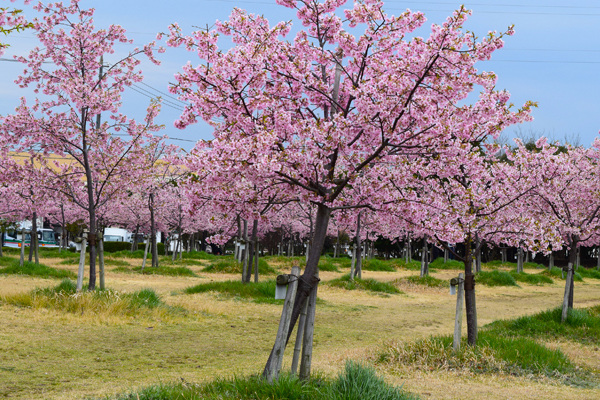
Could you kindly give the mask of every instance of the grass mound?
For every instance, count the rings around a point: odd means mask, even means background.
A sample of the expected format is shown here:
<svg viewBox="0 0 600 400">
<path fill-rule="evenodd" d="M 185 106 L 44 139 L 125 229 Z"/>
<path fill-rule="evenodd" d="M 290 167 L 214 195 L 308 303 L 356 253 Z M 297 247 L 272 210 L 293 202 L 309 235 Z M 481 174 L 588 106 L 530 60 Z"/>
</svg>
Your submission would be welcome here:
<svg viewBox="0 0 600 400">
<path fill-rule="evenodd" d="M 393 261 L 376 259 L 367 259 L 363 261 L 362 265 L 362 269 L 368 271 L 374 271 L 395 272 L 396 268 Z"/>
<path fill-rule="evenodd" d="M 547 267 L 541 264 L 533 262 L 524 262 L 523 267 L 523 268 L 532 269 L 543 269 L 547 268 Z"/>
<path fill-rule="evenodd" d="M 395 259 L 394 262 L 394 266 L 395 264 L 396 268 L 400 268 L 408 270 L 419 270 L 420 272 L 421 266 L 421 261 L 411 260 L 407 263 L 404 259 Z"/>
<path fill-rule="evenodd" d="M 579 342 L 600 344 L 600 306 L 596 306 L 588 309 L 573 309 L 569 311 L 567 319 L 565 323 L 561 323 L 562 308 L 558 308 L 539 313 L 531 316 L 527 316 L 511 320 L 504 320 L 496 321 L 488 325 L 487 329 L 501 335 L 518 335 L 537 338 L 567 339 Z"/>
<path fill-rule="evenodd" d="M 76 276 L 73 272 L 61 269 L 52 268 L 43 264 L 36 264 L 32 262 L 25 261 L 23 266 L 20 266 L 20 263 L 18 259 L 11 259 L 5 268 L 0 268 L 0 274 L 4 274 L 25 275 L 46 278 L 56 278 L 60 279 L 69 278 L 76 278 Z"/>
<path fill-rule="evenodd" d="M 242 274 L 242 264 L 238 262 L 232 257 L 221 257 L 211 261 L 210 265 L 206 267 L 201 271 L 205 272 L 212 273 L 217 273 Z M 259 275 L 277 274 L 277 271 L 270 266 L 264 258 L 259 258 Z M 251 269 L 254 271 L 254 268 Z"/>
<path fill-rule="evenodd" d="M 205 384 L 194 384 L 183 382 L 156 385 L 134 392 L 115 397 L 114 400 L 172 400 L 176 399 L 197 400 L 253 400 L 266 399 L 281 400 L 285 399 L 304 400 L 402 400 L 417 399 L 412 394 L 390 385 L 377 375 L 373 368 L 360 365 L 349 361 L 344 369 L 336 379 L 328 379 L 320 377 L 302 381 L 295 377 L 284 375 L 271 384 L 257 376 L 245 378 L 221 379 Z"/>
<path fill-rule="evenodd" d="M 600 376 L 597 372 L 575 366 L 560 350 L 552 350 L 539 343 L 538 340 L 559 338 L 597 345 L 600 341 L 600 305 L 587 309 L 575 309 L 570 312 L 566 323 L 562 324 L 560 308 L 517 319 L 496 321 L 486 326 L 479 334 L 477 347 L 468 346 L 464 338 L 461 344 L 461 349 L 458 353 L 452 350 L 452 336 L 436 336 L 414 342 L 402 343 L 393 343 L 386 346 L 376 357 L 376 363 L 392 367 L 399 364 L 410 365 L 427 370 L 441 370 L 464 371 L 472 373 L 501 373 L 524 376 L 534 375 L 555 378 L 566 384 L 590 387 L 597 387 L 600 382 Z"/>
<path fill-rule="evenodd" d="M 532 274 L 528 274 L 524 272 L 519 273 L 515 270 L 510 272 L 511 276 L 518 282 L 529 283 L 527 284 L 536 285 L 550 284 L 554 283 L 554 280 L 548 276 L 540 273 Z"/>
<path fill-rule="evenodd" d="M 210 254 L 203 251 L 192 251 L 190 252 L 186 252 L 182 253 L 182 258 L 184 259 L 205 260 L 213 260 L 218 258 L 219 256 L 213 255 L 215 254 Z"/>
<path fill-rule="evenodd" d="M 580 267 L 577 271 L 576 274 L 578 274 L 584 278 L 600 279 L 600 271 L 599 271 L 595 269 L 588 269 L 584 267 Z"/>
<path fill-rule="evenodd" d="M 71 258 L 75 254 L 77 254 L 74 249 L 69 249 L 49 248 L 39 247 L 39 253 L 40 257 L 55 258 Z"/>
<path fill-rule="evenodd" d="M 439 257 L 440 258 L 437 258 L 429 264 L 429 267 L 434 269 L 455 270 L 464 270 L 465 267 L 463 262 L 456 260 L 448 260 L 445 264 L 443 258 Z"/>
<path fill-rule="evenodd" d="M 563 278 L 563 272 L 562 268 L 556 267 L 554 267 L 550 270 L 546 269 L 542 272 L 540 273 L 542 274 L 549 277 L 559 279 L 563 279 L 563 281 L 566 277 L 567 273 L 565 272 L 564 271 L 564 276 L 565 278 Z M 581 282 L 584 280 L 583 279 L 582 275 L 578 272 L 574 272 L 573 279 L 577 282 Z"/>
<path fill-rule="evenodd" d="M 491 271 L 483 271 L 477 274 L 476 281 L 481 284 L 488 286 L 519 286 L 516 282 L 515 277 L 508 272 L 496 270 Z"/>
<path fill-rule="evenodd" d="M 256 283 L 244 283 L 237 281 L 210 282 L 197 285 L 185 289 L 183 293 L 190 294 L 212 292 L 216 292 L 228 298 L 243 299 L 253 301 L 259 303 L 280 303 L 284 300 L 275 300 L 275 290 L 276 284 L 274 280 L 270 280 Z"/>
<path fill-rule="evenodd" d="M 143 272 L 144 275 L 151 275 L 174 276 L 193 277 L 197 277 L 198 275 L 186 267 L 181 266 L 177 267 L 170 267 L 161 265 L 157 268 L 155 267 L 151 267 L 147 265 Z M 113 272 L 130 273 L 142 273 L 141 266 L 133 268 L 120 267 L 113 269 Z"/>
<path fill-rule="evenodd" d="M 126 258 L 143 259 L 144 255 L 144 250 L 136 250 L 132 252 L 129 250 L 121 250 L 114 252 L 110 253 L 111 257 L 116 258 Z M 150 253 L 149 252 L 148 257 L 150 257 Z"/>
<path fill-rule="evenodd" d="M 429 287 L 434 288 L 449 288 L 449 281 L 436 278 L 429 275 L 422 277 L 416 275 L 405 278 L 407 279 L 404 280 L 411 284 Z"/>
<path fill-rule="evenodd" d="M 350 279 L 350 273 L 343 276 L 326 282 L 324 284 L 334 287 L 339 287 L 348 290 L 361 290 L 379 293 L 392 294 L 400 294 L 402 292 L 392 284 L 384 282 L 380 282 L 373 279 L 360 279 L 356 278 L 353 280 Z"/>
<path fill-rule="evenodd" d="M 152 289 L 145 289 L 131 293 L 124 293 L 109 289 L 86 292 L 76 292 L 76 284 L 68 278 L 55 287 L 51 288 L 37 289 L 25 294 L 19 294 L 2 297 L 3 302 L 19 307 L 26 307 L 38 309 L 44 308 L 58 310 L 83 315 L 84 313 L 107 316 L 146 317 L 164 318 L 169 316 L 186 314 L 182 308 L 167 306 Z"/>
<path fill-rule="evenodd" d="M 452 336 L 438 336 L 407 343 L 389 345 L 378 355 L 377 362 L 391 366 L 397 364 L 409 364 L 421 369 L 430 370 L 466 371 L 474 373 L 489 373 L 493 374 L 502 373 L 518 375 L 527 375 L 532 374 L 548 376 L 556 376 L 572 374 L 575 369 L 566 356 L 559 350 L 551 350 L 529 338 L 517 337 L 505 337 L 489 332 L 481 332 L 476 347 L 468 346 L 464 339 L 460 351 L 454 353 L 452 345 Z"/>
<path fill-rule="evenodd" d="M 482 264 L 482 267 L 489 269 L 507 268 L 516 269 L 516 263 L 512 262 L 504 262 L 500 260 L 493 260 Z"/>
</svg>

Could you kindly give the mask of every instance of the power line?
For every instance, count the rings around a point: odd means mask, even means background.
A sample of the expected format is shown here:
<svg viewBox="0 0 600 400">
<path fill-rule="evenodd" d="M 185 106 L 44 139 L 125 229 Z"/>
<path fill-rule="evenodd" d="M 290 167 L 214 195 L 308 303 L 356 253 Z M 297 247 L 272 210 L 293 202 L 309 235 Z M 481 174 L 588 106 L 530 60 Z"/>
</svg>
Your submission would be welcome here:
<svg viewBox="0 0 600 400">
<path fill-rule="evenodd" d="M 162 98 L 161 96 L 155 96 L 154 93 L 142 88 L 138 85 L 133 83 L 132 87 L 134 87 L 139 90 L 145 93 L 150 97 L 158 99 L 158 97 L 161 97 L 161 102 L 165 104 L 165 105 L 169 105 L 173 107 L 173 108 L 177 108 L 181 111 L 183 111 L 183 106 L 167 99 Z M 188 105 L 186 104 L 184 103 L 184 105 Z"/>
<path fill-rule="evenodd" d="M 129 88 L 134 91 L 144 96 L 154 100 L 157 98 L 151 94 L 144 93 L 143 89 L 138 90 L 136 87 L 132 86 L 129 87 Z M 183 108 L 176 105 L 171 105 L 170 103 L 166 103 L 165 101 L 164 105 L 165 105 L 176 110 L 181 112 L 185 110 Z"/>
<path fill-rule="evenodd" d="M 160 90 L 149 85 L 144 82 L 141 82 L 141 84 L 163 95 L 179 102 L 185 105 L 187 105 L 189 104 L 171 95 Z"/>
</svg>

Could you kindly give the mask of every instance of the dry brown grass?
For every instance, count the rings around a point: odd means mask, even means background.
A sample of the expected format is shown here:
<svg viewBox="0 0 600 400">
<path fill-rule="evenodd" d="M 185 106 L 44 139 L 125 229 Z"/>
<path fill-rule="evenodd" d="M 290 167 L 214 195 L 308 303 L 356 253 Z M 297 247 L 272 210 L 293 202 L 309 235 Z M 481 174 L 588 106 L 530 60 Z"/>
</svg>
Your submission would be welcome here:
<svg viewBox="0 0 600 400">
<path fill-rule="evenodd" d="M 102 396 L 153 383 L 182 379 L 195 382 L 212 380 L 218 377 L 260 373 L 267 358 L 274 339 L 281 310 L 280 306 L 219 298 L 212 293 L 181 295 L 181 289 L 212 280 L 239 279 L 233 275 L 203 274 L 200 266 L 190 265 L 200 277 L 188 278 L 118 273 L 107 267 L 107 285 L 114 290 L 131 292 L 146 288 L 153 288 L 167 304 L 187 308 L 190 316 L 185 318 L 125 317 L 107 314 L 71 314 L 49 309 L 20 308 L 0 303 L 0 397 L 15 399 L 80 399 L 89 396 Z M 391 340 L 409 341 L 434 335 L 451 333 L 453 329 L 455 299 L 447 290 L 431 289 L 409 285 L 401 288 L 406 294 L 385 297 L 358 291 L 350 291 L 321 285 L 318 296 L 324 301 L 318 307 L 313 368 L 327 374 L 338 373 L 347 358 L 366 360 L 382 344 Z M 381 370 L 390 381 L 418 394 L 425 399 L 552 399 L 599 399 L 600 391 L 563 386 L 552 380 L 530 380 L 524 377 L 458 374 L 452 372 L 424 371 L 409 367 Z M 557 306 L 562 299 L 562 281 L 551 285 L 514 288 L 497 288 L 477 287 L 478 316 L 480 325 L 499 319 L 531 314 Z M 16 276 L 0 276 L 0 296 L 24 293 L 38 287 L 53 287 L 58 281 Z M 600 303 L 600 281 L 588 280 L 575 285 L 575 306 L 582 307 Z M 568 356 L 585 366 L 598 368 L 598 348 L 580 345 L 569 347 Z M 415 274 L 415 270 L 392 272 L 364 272 L 363 277 L 389 282 Z M 339 277 L 342 273 L 322 272 L 321 279 L 327 280 Z M 441 271 L 432 275 L 445 279 L 457 274 L 451 271 Z M 43 260 L 48 266 L 58 266 L 59 259 Z M 141 265 L 141 260 L 127 259 L 132 266 Z M 75 272 L 76 266 L 59 265 Z M 564 350 L 565 343 L 551 343 Z M 287 354 L 284 368 L 291 363 Z"/>
</svg>

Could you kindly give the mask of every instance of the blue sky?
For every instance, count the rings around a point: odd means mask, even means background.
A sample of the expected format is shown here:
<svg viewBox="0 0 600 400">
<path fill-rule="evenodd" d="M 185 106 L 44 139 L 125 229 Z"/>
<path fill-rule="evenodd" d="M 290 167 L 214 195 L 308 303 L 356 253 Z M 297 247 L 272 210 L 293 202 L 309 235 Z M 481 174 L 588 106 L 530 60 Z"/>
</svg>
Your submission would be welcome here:
<svg viewBox="0 0 600 400">
<path fill-rule="evenodd" d="M 498 87 L 509 91 L 515 104 L 520 105 L 529 100 L 538 102 L 539 106 L 533 113 L 535 120 L 519 127 L 511 127 L 505 133 L 505 137 L 522 136 L 545 136 L 562 141 L 566 140 L 587 146 L 597 137 L 600 129 L 600 2 L 592 0 L 576 0 L 569 2 L 553 0 L 477 0 L 463 3 L 474 12 L 466 27 L 481 37 L 491 30 L 501 31 L 511 24 L 515 25 L 516 34 L 506 40 L 505 48 L 494 54 L 492 61 L 481 63 L 479 69 L 497 72 L 499 78 Z M 104 27 L 110 24 L 122 25 L 136 44 L 142 45 L 152 40 L 158 31 L 166 31 L 170 23 L 177 21 L 187 34 L 197 27 L 211 26 L 216 19 L 225 20 L 233 7 L 243 8 L 251 12 L 265 15 L 273 24 L 278 21 L 295 19 L 294 11 L 277 5 L 274 0 L 173 0 L 169 1 L 113 0 L 81 0 L 81 7 L 96 9 L 95 19 L 97 27 Z M 132 116 L 141 118 L 151 96 L 157 96 L 167 92 L 168 83 L 173 81 L 173 75 L 189 60 L 195 62 L 193 53 L 169 49 L 162 57 L 161 67 L 144 65 L 145 84 L 126 92 L 123 111 Z M 189 150 L 196 140 L 211 138 L 211 131 L 207 125 L 199 124 L 180 131 L 172 126 L 179 113 L 177 100 L 162 96 L 171 103 L 164 105 L 159 122 L 165 125 L 164 133 L 173 138 L 173 142 Z M 440 23 L 462 3 L 449 0 L 412 1 L 386 0 L 385 9 L 391 14 L 397 14 L 407 9 L 423 11 L 428 19 L 427 27 L 432 23 Z M 12 83 L 23 68 L 17 63 L 2 61 L 0 79 L 0 114 L 9 114 L 19 102 L 19 97 L 27 94 Z M 11 59 L 13 54 L 22 54 L 35 45 L 31 32 L 22 32 L 2 39 L 11 45 L 2 60 Z M 8 5 L 22 7 L 19 2 L 13 3 L 3 0 Z M 429 35 L 426 29 L 418 32 L 422 36 Z M 29 16 L 34 14 L 25 8 Z"/>
</svg>

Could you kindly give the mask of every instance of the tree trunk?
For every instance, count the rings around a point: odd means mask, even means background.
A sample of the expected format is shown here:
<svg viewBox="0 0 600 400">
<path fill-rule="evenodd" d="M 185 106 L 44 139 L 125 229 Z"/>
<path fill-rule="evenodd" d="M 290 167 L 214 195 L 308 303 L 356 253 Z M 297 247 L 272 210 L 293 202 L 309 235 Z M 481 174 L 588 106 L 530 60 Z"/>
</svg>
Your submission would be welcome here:
<svg viewBox="0 0 600 400">
<path fill-rule="evenodd" d="M 429 273 L 429 267 L 428 246 L 428 239 L 427 235 L 424 235 L 423 239 L 423 243 L 421 261 L 421 267 L 420 276 L 423 277 L 428 275 Z"/>
<path fill-rule="evenodd" d="M 362 213 L 360 211 L 357 218 L 356 241 L 356 263 L 354 276 L 362 280 L 362 252 L 361 229 L 361 217 Z"/>
<path fill-rule="evenodd" d="M 327 233 L 328 224 L 330 219 L 331 209 L 322 203 L 317 206 L 317 212 L 315 220 L 315 230 L 312 240 L 312 244 L 307 264 L 303 274 L 299 279 L 294 306 L 287 336 L 288 342 L 295 325 L 299 317 L 312 290 L 317 287 L 319 281 L 318 274 L 318 264 L 320 256 L 322 252 Z M 265 366 L 265 370 L 271 367 L 273 360 L 273 349 Z"/>
<path fill-rule="evenodd" d="M 77 291 L 80 292 L 83 288 L 84 269 L 85 265 L 85 257 L 87 244 L 87 240 L 85 236 L 84 236 L 82 241 L 81 243 L 80 258 L 78 270 L 77 287 Z"/>
<path fill-rule="evenodd" d="M 105 290 L 105 269 L 104 254 L 103 235 L 99 235 L 98 238 L 98 244 L 99 266 L 99 278 L 100 290 Z"/>
<path fill-rule="evenodd" d="M 554 267 L 554 256 L 552 251 L 549 256 L 549 270 L 552 270 Z M 600 261 L 600 258 L 599 259 Z"/>
<path fill-rule="evenodd" d="M 152 267 L 158 268 L 159 264 L 158 257 L 157 235 L 154 208 L 154 194 L 150 192 L 149 197 L 150 221 L 151 228 L 150 235 L 151 244 L 152 262 Z"/>
<path fill-rule="evenodd" d="M 24 266 L 25 256 L 25 229 L 22 229 L 21 232 L 22 237 L 21 240 L 20 263 L 20 267 L 22 267 Z"/>
<path fill-rule="evenodd" d="M 148 252 L 150 241 L 151 241 L 149 237 L 146 241 L 144 252 L 142 265 L 141 268 L 141 273 L 143 274 L 145 268 Z"/>
<path fill-rule="evenodd" d="M 518 249 L 517 262 L 517 273 L 522 273 L 523 271 L 523 250 L 520 246 Z"/>
<path fill-rule="evenodd" d="M 33 250 L 34 257 L 36 266 L 37 265 L 39 265 L 39 243 L 37 229 L 37 213 L 35 212 L 33 213 L 32 228 L 30 248 L 30 251 Z M 31 251 L 30 253 L 30 262 L 31 260 Z"/>
<path fill-rule="evenodd" d="M 573 236 L 570 238 L 569 249 L 569 259 L 567 269 L 567 275 L 565 281 L 565 287 L 561 318 L 562 322 L 566 321 L 568 315 L 568 311 L 573 308 L 574 286 L 574 266 L 577 260 L 577 252 L 578 238 Z"/>
<path fill-rule="evenodd" d="M 473 346 L 475 346 L 477 341 L 477 317 L 475 295 L 475 281 L 472 269 L 472 263 L 473 259 L 472 254 L 472 238 L 470 234 L 466 236 L 465 245 L 465 256 L 464 260 L 465 268 L 465 303 L 467 322 L 467 327 L 468 343 Z"/>
<path fill-rule="evenodd" d="M 139 223 L 136 227 L 134 234 L 134 235 L 131 246 L 131 252 L 133 252 L 137 250 L 137 239 L 139 231 Z"/>
</svg>

